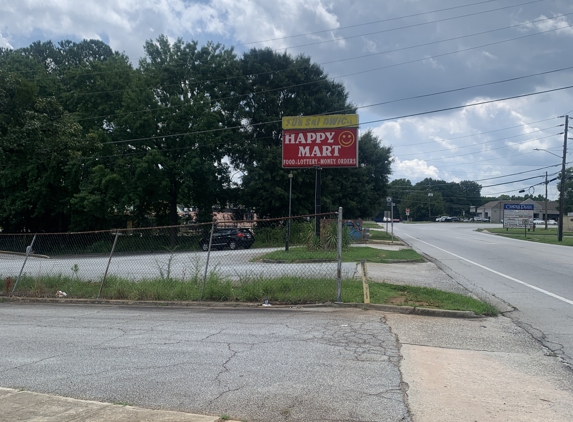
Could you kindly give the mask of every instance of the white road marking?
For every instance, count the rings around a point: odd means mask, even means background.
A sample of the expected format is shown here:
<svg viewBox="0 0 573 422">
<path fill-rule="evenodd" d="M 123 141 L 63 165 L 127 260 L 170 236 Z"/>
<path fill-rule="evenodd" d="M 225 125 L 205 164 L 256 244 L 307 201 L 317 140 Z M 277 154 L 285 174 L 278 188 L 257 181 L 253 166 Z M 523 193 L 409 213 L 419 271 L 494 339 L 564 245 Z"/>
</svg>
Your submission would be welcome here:
<svg viewBox="0 0 573 422">
<path fill-rule="evenodd" d="M 537 287 L 507 275 L 487 267 L 455 254 L 436 246 L 407 234 L 405 235 L 420 242 L 444 252 L 462 260 L 472 264 L 495 274 L 520 284 L 542 293 L 552 297 L 569 304 L 573 306 L 573 301 L 540 288 Z"/>
</svg>

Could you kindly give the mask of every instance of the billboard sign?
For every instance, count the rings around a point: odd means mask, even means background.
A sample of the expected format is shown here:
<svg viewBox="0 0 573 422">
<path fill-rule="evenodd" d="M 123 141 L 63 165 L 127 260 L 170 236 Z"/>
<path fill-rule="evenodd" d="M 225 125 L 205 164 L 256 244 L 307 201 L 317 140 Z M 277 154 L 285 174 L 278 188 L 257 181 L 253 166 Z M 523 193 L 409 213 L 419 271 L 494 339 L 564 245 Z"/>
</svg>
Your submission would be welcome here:
<svg viewBox="0 0 573 422">
<path fill-rule="evenodd" d="M 354 127 L 358 126 L 358 114 L 353 114 L 351 115 L 341 115 L 307 116 L 302 116 L 282 117 L 282 130 L 307 129 L 318 129 L 333 128 Z"/>
<path fill-rule="evenodd" d="M 531 226 L 533 224 L 534 204 L 504 204 L 503 223 L 503 228 L 523 228 Z"/>
<path fill-rule="evenodd" d="M 337 115 L 331 116 L 283 117 L 282 147 L 282 168 L 343 167 L 358 167 L 358 127 L 349 125 L 358 125 L 358 115 Z"/>
</svg>

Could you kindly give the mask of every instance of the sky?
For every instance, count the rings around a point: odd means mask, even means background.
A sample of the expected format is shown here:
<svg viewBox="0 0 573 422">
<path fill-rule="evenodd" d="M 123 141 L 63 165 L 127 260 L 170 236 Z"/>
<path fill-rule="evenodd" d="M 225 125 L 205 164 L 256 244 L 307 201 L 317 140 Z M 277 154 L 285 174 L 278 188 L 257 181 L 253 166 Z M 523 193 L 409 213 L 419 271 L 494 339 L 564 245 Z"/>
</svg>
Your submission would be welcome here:
<svg viewBox="0 0 573 422">
<path fill-rule="evenodd" d="M 0 4 L 0 47 L 17 49 L 38 41 L 97 39 L 106 42 L 115 50 L 126 53 L 135 65 L 143 54 L 143 43 L 165 33 L 170 39 L 197 40 L 201 45 L 211 40 L 232 47 L 239 56 L 253 47 L 267 47 L 294 55 L 303 54 L 320 64 L 329 77 L 345 85 L 350 100 L 358 109 L 361 131 L 372 130 L 384 146 L 392 146 L 393 159 L 391 180 L 405 178 L 415 183 L 427 177 L 448 181 L 475 180 L 483 186 L 482 196 L 517 195 L 520 189 L 533 194 L 544 194 L 545 171 L 551 180 L 560 171 L 563 152 L 564 115 L 573 113 L 573 0 L 202 0 L 4 0 Z M 549 183 L 549 200 L 558 199 L 556 181 Z M 573 154 L 567 153 L 567 162 L 573 162 Z"/>
</svg>

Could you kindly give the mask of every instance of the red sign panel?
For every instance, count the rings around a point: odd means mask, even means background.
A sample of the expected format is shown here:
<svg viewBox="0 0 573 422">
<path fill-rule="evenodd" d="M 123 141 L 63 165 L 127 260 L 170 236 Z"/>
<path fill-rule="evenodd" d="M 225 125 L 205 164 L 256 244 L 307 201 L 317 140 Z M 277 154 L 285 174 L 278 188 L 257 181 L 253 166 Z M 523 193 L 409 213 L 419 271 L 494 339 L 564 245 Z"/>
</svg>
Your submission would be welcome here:
<svg viewBox="0 0 573 422">
<path fill-rule="evenodd" d="M 348 128 L 318 129 L 308 130 L 283 130 L 282 139 L 282 168 L 288 168 L 336 167 L 358 167 L 358 140 L 356 127 L 350 127 Z"/>
</svg>

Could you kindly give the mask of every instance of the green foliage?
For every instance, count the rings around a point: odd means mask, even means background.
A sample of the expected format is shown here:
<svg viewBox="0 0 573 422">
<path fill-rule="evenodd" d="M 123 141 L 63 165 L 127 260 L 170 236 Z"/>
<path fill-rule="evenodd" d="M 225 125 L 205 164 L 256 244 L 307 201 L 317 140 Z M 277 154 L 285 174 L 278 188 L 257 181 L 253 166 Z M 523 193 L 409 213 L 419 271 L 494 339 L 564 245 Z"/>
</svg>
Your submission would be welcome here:
<svg viewBox="0 0 573 422">
<path fill-rule="evenodd" d="M 432 192 L 433 196 L 429 197 L 427 191 L 416 190 L 407 195 L 400 203 L 399 207 L 401 215 L 405 215 L 405 209 L 410 208 L 410 219 L 415 220 L 422 220 L 435 219 L 435 216 L 444 215 L 446 207 L 443 199 L 441 193 L 437 192 Z"/>
<path fill-rule="evenodd" d="M 103 42 L 95 40 L 34 43 L 28 47 L 16 50 L 0 49 L 0 204 L 0 226 L 6 231 L 57 232 L 106 229 L 125 226 L 129 220 L 136 226 L 179 224 L 178 205 L 199 207 L 198 221 L 212 221 L 212 206 L 254 209 L 260 217 L 285 215 L 288 208 L 288 176 L 281 166 L 281 117 L 285 115 L 306 115 L 355 111 L 342 84 L 330 80 L 323 70 L 308 57 L 276 53 L 269 49 L 253 49 L 239 58 L 232 50 L 213 43 L 204 45 L 161 37 L 144 43 L 145 54 L 135 70 L 126 55 L 114 51 Z M 359 139 L 359 167 L 352 169 L 326 169 L 322 171 L 323 212 L 344 207 L 346 217 L 370 217 L 380 208 L 390 170 L 390 148 L 384 147 L 370 131 Z M 296 170 L 293 182 L 293 215 L 311 214 L 314 210 L 314 170 Z M 231 180 L 231 165 L 243 174 L 242 183 Z M 169 233 L 170 246 L 175 245 L 177 232 Z M 269 235 L 269 243 L 278 242 L 278 238 Z M 95 250 L 104 251 L 103 245 L 93 245 Z M 290 237 L 298 243 L 297 231 Z"/>
<path fill-rule="evenodd" d="M 213 301 L 250 302 L 260 303 L 267 299 L 273 304 L 309 304 L 331 302 L 336 300 L 337 281 L 333 278 L 319 278 L 283 277 L 271 280 L 259 278 L 251 278 L 232 283 L 212 273 L 207 280 L 202 300 Z M 466 296 L 429 288 L 370 282 L 370 293 L 371 303 L 396 303 L 395 298 L 403 299 L 401 305 L 457 310 L 469 310 L 481 315 L 497 315 L 497 310 L 492 306 Z M 128 280 L 108 276 L 102 294 L 102 299 L 153 301 L 201 301 L 202 279 L 196 279 L 185 282 L 174 280 Z M 97 297 L 100 286 L 100 282 L 85 282 L 62 276 L 51 276 L 31 277 L 24 275 L 20 281 L 15 296 L 38 297 L 54 297 L 57 290 L 65 291 L 69 298 L 80 298 L 93 299 Z M 363 303 L 362 281 L 345 278 L 342 282 L 342 299 L 348 303 Z"/>
<path fill-rule="evenodd" d="M 355 247 L 350 247 L 342 251 L 342 262 L 358 262 L 362 260 L 369 262 L 380 263 L 403 262 L 424 262 L 424 258 L 412 249 L 404 249 L 396 251 L 383 250 L 369 247 Z M 319 260 L 337 260 L 337 250 L 326 250 L 322 248 L 310 249 L 307 247 L 303 249 L 302 247 L 294 248 L 286 252 L 283 250 L 279 250 L 267 253 L 256 259 L 265 259 L 289 262 L 301 262 Z"/>
</svg>

